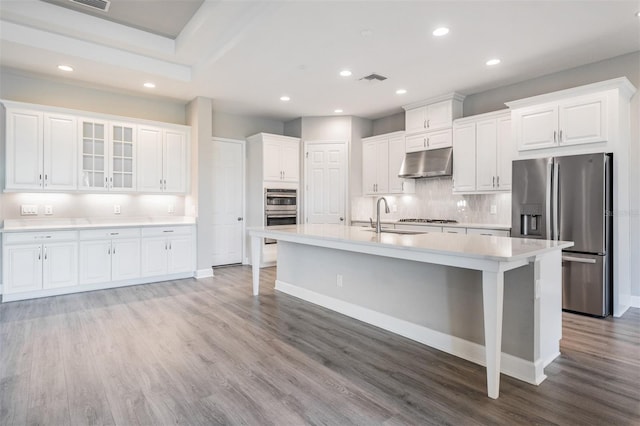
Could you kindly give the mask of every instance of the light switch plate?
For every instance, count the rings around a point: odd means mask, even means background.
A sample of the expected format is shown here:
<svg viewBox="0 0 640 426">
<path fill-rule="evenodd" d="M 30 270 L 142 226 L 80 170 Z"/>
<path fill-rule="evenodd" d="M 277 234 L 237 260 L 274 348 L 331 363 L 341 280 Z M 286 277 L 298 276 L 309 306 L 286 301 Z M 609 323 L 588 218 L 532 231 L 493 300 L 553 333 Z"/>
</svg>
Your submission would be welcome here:
<svg viewBox="0 0 640 426">
<path fill-rule="evenodd" d="M 121 213 L 121 209 L 120 205 L 116 205 L 118 204 L 114 205 L 114 214 L 119 214 Z"/>
<path fill-rule="evenodd" d="M 175 213 L 175 208 L 174 204 L 169 204 L 168 207 L 168 213 L 171 214 Z"/>
<path fill-rule="evenodd" d="M 21 215 L 24 216 L 33 215 L 37 215 L 38 213 L 38 206 L 36 205 L 21 205 Z"/>
<path fill-rule="evenodd" d="M 53 206 L 51 205 L 45 205 L 44 208 L 44 214 L 47 215 L 53 215 Z"/>
<path fill-rule="evenodd" d="M 494 215 L 497 214 L 497 205 L 491 205 L 490 208 L 490 213 Z"/>
</svg>

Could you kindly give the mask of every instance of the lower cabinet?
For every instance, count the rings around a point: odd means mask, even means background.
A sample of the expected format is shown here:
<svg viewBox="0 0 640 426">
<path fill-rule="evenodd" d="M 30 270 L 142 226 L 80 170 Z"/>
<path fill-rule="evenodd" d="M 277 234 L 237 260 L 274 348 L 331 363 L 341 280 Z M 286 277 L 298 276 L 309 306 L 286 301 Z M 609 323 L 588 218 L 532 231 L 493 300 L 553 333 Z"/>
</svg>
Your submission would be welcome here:
<svg viewBox="0 0 640 426">
<path fill-rule="evenodd" d="M 11 294 L 74 286 L 78 284 L 78 253 L 77 232 L 62 231 L 45 233 L 40 232 L 5 234 L 3 249 L 3 281 L 4 287 L 3 294 Z"/>
<path fill-rule="evenodd" d="M 80 284 L 91 284 L 140 278 L 140 228 L 125 228 L 120 229 L 90 230 L 80 232 Z"/>
<path fill-rule="evenodd" d="M 185 272 L 193 270 L 192 237 L 190 227 L 169 227 L 165 228 L 144 228 L 142 234 L 142 258 L 141 260 L 142 276 L 154 276 L 167 275 Z"/>
</svg>

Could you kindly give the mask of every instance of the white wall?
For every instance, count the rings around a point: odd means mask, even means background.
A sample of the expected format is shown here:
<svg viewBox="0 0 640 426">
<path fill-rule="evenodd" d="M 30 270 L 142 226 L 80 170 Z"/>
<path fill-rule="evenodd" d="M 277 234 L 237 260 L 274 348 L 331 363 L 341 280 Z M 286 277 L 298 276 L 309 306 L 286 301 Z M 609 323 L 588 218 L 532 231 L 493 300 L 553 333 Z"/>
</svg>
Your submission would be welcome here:
<svg viewBox="0 0 640 426">
<path fill-rule="evenodd" d="M 212 126 L 211 135 L 216 137 L 243 140 L 252 135 L 260 132 L 284 135 L 284 123 L 280 121 L 266 118 L 251 116 L 246 116 L 213 111 L 212 118 Z"/>
<path fill-rule="evenodd" d="M 377 135 L 389 133 L 397 131 L 401 131 L 405 130 L 405 115 L 404 111 L 393 115 L 374 120 L 372 121 L 373 126 L 373 130 L 372 135 Z"/>
</svg>

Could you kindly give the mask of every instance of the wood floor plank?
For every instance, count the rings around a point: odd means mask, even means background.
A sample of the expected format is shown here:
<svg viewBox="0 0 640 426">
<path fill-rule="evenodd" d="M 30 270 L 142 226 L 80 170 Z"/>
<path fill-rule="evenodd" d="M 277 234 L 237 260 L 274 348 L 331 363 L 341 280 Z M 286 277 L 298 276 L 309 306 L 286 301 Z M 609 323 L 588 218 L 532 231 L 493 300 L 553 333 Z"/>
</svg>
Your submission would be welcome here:
<svg viewBox="0 0 640 426">
<path fill-rule="evenodd" d="M 0 305 L 0 424 L 83 424 L 296 425 L 306 424 L 341 425 L 515 425 L 541 424 L 574 425 L 640 425 L 640 309 L 632 309 L 622 318 L 602 320 L 563 313 L 562 355 L 545 369 L 548 379 L 536 387 L 502 375 L 500 399 L 492 400 L 485 396 L 485 368 L 273 290 L 273 284 L 262 285 L 260 297 L 251 295 L 251 268 L 242 266 L 216 269 L 214 278 L 179 280 Z M 260 275 L 264 283 L 274 283 L 276 268 L 264 268 Z"/>
</svg>

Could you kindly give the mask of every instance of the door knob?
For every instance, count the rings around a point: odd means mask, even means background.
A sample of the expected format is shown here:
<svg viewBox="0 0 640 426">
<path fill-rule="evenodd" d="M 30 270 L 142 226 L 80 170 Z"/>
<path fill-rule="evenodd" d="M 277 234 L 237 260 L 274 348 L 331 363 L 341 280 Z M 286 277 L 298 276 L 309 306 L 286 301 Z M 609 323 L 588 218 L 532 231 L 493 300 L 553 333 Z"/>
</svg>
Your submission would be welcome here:
<svg viewBox="0 0 640 426">
<path fill-rule="evenodd" d="M 238 217 L 237 220 L 237 221 L 241 221 L 244 219 L 242 217 Z"/>
</svg>

